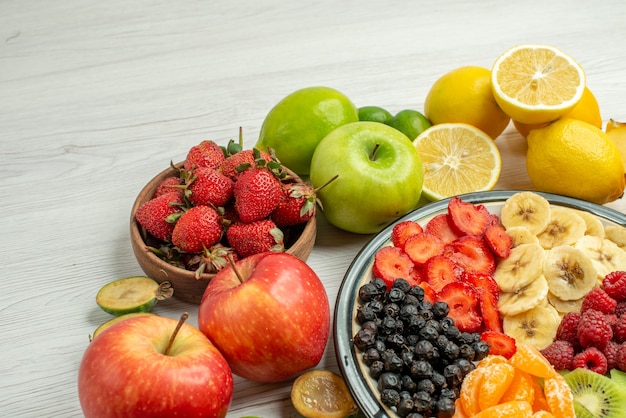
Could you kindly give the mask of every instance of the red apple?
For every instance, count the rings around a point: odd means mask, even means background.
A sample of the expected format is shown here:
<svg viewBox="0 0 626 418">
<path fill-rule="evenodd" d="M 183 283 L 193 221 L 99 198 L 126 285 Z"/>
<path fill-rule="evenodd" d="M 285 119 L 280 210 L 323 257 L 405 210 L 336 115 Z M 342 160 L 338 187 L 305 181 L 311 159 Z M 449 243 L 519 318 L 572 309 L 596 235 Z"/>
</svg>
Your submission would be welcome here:
<svg viewBox="0 0 626 418">
<path fill-rule="evenodd" d="M 227 362 L 206 336 L 193 326 L 168 318 L 151 315 L 131 318 L 113 325 L 94 338 L 85 351 L 79 368 L 78 379 L 79 398 L 85 417 L 163 417 L 167 416 L 202 417 L 224 417 L 231 403 L 233 391 L 233 376 Z"/>
<path fill-rule="evenodd" d="M 284 381 L 318 364 L 328 341 L 330 325 L 330 309 L 326 291 L 317 275 L 305 262 L 290 254 L 278 252 L 268 252 L 254 255 L 238 261 L 234 269 L 230 266 L 217 273 L 206 288 L 199 308 L 198 319 L 199 328 L 217 347 L 229 363 L 234 373 L 247 379 L 259 382 L 273 382 Z"/>
</svg>

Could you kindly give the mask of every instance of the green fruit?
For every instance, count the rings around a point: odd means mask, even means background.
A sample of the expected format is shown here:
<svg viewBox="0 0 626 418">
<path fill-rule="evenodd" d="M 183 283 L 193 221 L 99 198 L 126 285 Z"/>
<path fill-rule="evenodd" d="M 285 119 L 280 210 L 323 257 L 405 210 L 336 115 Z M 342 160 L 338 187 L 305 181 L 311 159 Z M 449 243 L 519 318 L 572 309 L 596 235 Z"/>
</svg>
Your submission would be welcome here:
<svg viewBox="0 0 626 418">
<path fill-rule="evenodd" d="M 337 90 L 327 87 L 319 86 L 305 88 L 295 91 L 284 98 L 270 110 L 262 125 L 259 137 L 255 147 L 267 152 L 272 149 L 281 163 L 299 175 L 304 176 L 309 174 L 312 155 L 319 142 L 329 133 L 336 128 L 345 124 L 358 121 L 358 110 L 346 96 Z"/>
<path fill-rule="evenodd" d="M 423 131 L 432 126 L 432 123 L 421 113 L 415 110 L 406 109 L 397 113 L 387 124 L 405 134 L 409 139 L 413 140 Z"/>
<path fill-rule="evenodd" d="M 411 140 L 397 130 L 381 123 L 363 121 L 344 125 L 334 130 L 320 142 L 312 158 L 310 180 L 314 188 L 319 188 L 336 175 L 336 179 L 317 191 L 317 195 L 322 205 L 322 213 L 331 224 L 341 229 L 356 233 L 369 234 L 378 232 L 392 222 L 415 208 L 420 200 L 423 181 L 423 170 L 420 158 Z"/>
<path fill-rule="evenodd" d="M 133 317 L 145 315 L 153 315 L 152 313 L 146 312 L 134 312 L 132 313 L 124 314 L 113 318 L 109 320 L 98 326 L 91 337 L 91 341 L 99 335 L 99 334 L 113 325 L 117 324 L 117 323 Z"/>
<path fill-rule="evenodd" d="M 616 383 L 608 377 L 599 374 L 587 369 L 577 368 L 563 377 L 565 379 L 572 392 L 574 400 L 574 405 L 577 417 L 582 418 L 590 417 L 597 418 L 604 418 L 623 417 L 624 411 L 623 410 L 626 405 L 626 396 Z"/>
<path fill-rule="evenodd" d="M 173 290 L 169 282 L 164 282 L 160 284 L 151 278 L 143 276 L 133 276 L 114 281 L 107 284 L 100 289 L 96 296 L 96 302 L 104 311 L 116 316 L 138 312 L 150 312 L 158 300 L 163 300 L 172 296 Z"/>
<path fill-rule="evenodd" d="M 358 113 L 359 121 L 369 121 L 382 123 L 387 124 L 393 118 L 392 114 L 385 109 L 381 107 L 375 106 L 365 106 L 358 109 Z"/>
</svg>

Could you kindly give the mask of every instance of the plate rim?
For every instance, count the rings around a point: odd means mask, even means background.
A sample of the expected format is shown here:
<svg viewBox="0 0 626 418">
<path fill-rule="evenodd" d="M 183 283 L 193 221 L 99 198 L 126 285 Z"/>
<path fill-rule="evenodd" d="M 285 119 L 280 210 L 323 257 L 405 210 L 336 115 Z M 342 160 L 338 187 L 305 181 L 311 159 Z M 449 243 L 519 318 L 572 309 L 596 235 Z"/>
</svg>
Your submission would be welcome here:
<svg viewBox="0 0 626 418">
<path fill-rule="evenodd" d="M 441 200 L 429 203 L 406 214 L 387 226 L 369 240 L 359 251 L 348 267 L 339 287 L 334 310 L 333 338 L 336 357 L 340 370 L 352 395 L 360 410 L 369 418 L 378 418 L 387 417 L 387 413 L 376 399 L 364 377 L 359 372 L 357 354 L 351 342 L 353 336 L 349 333 L 353 321 L 352 314 L 356 300 L 357 292 L 356 285 L 363 271 L 370 263 L 373 252 L 391 239 L 391 232 L 395 225 L 406 220 L 416 220 L 424 218 L 446 209 L 451 198 L 446 198 Z M 626 215 L 614 209 L 590 202 L 566 196 L 546 192 L 530 191 L 545 198 L 552 204 L 586 211 L 613 223 L 626 227 Z M 480 204 L 504 201 L 516 193 L 527 192 L 529 190 L 495 190 L 491 191 L 477 192 L 458 195 L 463 201 Z M 366 393 L 370 395 L 363 399 L 358 393 Z"/>
</svg>

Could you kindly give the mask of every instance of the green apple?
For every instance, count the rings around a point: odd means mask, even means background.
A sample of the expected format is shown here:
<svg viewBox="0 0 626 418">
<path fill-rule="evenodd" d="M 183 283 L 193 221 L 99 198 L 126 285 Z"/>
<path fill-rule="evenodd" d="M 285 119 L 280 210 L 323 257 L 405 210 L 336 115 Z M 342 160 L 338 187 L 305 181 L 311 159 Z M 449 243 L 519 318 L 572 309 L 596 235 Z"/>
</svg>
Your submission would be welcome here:
<svg viewBox="0 0 626 418">
<path fill-rule="evenodd" d="M 376 233 L 395 220 L 416 208 L 420 199 L 423 182 L 423 170 L 420 158 L 410 139 L 398 130 L 381 123 L 366 121 L 360 121 L 341 126 L 330 133 L 319 143 L 313 155 L 311 163 L 310 181 L 316 189 L 336 175 L 336 179 L 318 190 L 318 196 L 323 208 L 322 212 L 332 225 L 351 232 L 365 234 Z"/>
<path fill-rule="evenodd" d="M 347 123 L 358 121 L 358 110 L 352 102 L 342 93 L 332 88 L 321 86 L 302 88 L 290 94 L 284 98 L 269 111 L 261 127 L 259 138 L 255 147 L 266 152 L 271 148 L 282 164 L 301 176 L 307 176 L 310 172 L 310 164 L 313 153 L 319 142 L 329 133 L 336 128 Z"/>
</svg>

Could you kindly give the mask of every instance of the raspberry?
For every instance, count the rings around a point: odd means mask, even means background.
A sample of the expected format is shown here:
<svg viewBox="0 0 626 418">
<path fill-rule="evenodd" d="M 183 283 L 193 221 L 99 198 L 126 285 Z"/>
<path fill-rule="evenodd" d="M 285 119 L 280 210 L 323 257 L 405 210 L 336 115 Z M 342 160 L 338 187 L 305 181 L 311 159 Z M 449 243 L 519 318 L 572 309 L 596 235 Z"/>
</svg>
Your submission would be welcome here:
<svg viewBox="0 0 626 418">
<path fill-rule="evenodd" d="M 563 317 L 558 327 L 555 339 L 569 342 L 573 347 L 579 346 L 577 334 L 578 326 L 581 316 L 581 314 L 577 312 L 567 312 Z"/>
<path fill-rule="evenodd" d="M 619 317 L 619 319 L 613 324 L 613 332 L 614 334 L 613 339 L 619 343 L 622 343 L 626 341 L 626 312 Z"/>
<path fill-rule="evenodd" d="M 574 356 L 573 363 L 573 368 L 585 368 L 600 374 L 605 374 L 607 371 L 607 359 L 601 351 L 595 347 L 589 347 L 583 351 L 578 354 Z"/>
<path fill-rule="evenodd" d="M 600 287 L 596 287 L 587 293 L 583 300 L 581 308 L 581 312 L 584 312 L 590 309 L 594 309 L 603 313 L 608 314 L 613 312 L 617 304 L 616 300 L 609 296 L 605 290 Z"/>
<path fill-rule="evenodd" d="M 615 271 L 606 275 L 602 281 L 602 285 L 607 294 L 611 297 L 619 302 L 626 301 L 626 271 Z"/>
<path fill-rule="evenodd" d="M 592 308 L 582 313 L 578 326 L 577 336 L 580 344 L 584 349 L 592 346 L 602 350 L 613 337 L 613 331 L 606 318 L 605 314 Z"/>
<path fill-rule="evenodd" d="M 567 341 L 561 340 L 556 340 L 547 347 L 540 351 L 544 356 L 556 370 L 572 370 L 572 365 L 575 352 L 572 344 Z"/>
<path fill-rule="evenodd" d="M 618 302 L 616 307 L 614 311 L 614 314 L 618 317 L 619 317 L 624 313 L 626 313 L 626 301 L 621 301 L 623 302 Z"/>
<path fill-rule="evenodd" d="M 622 371 L 626 372 L 626 343 L 622 343 L 619 347 L 617 355 L 617 368 Z"/>
<path fill-rule="evenodd" d="M 608 342 L 603 351 L 604 356 L 607 360 L 607 369 L 610 370 L 614 368 L 617 368 L 618 364 L 618 359 L 620 344 L 614 341 Z"/>
</svg>

